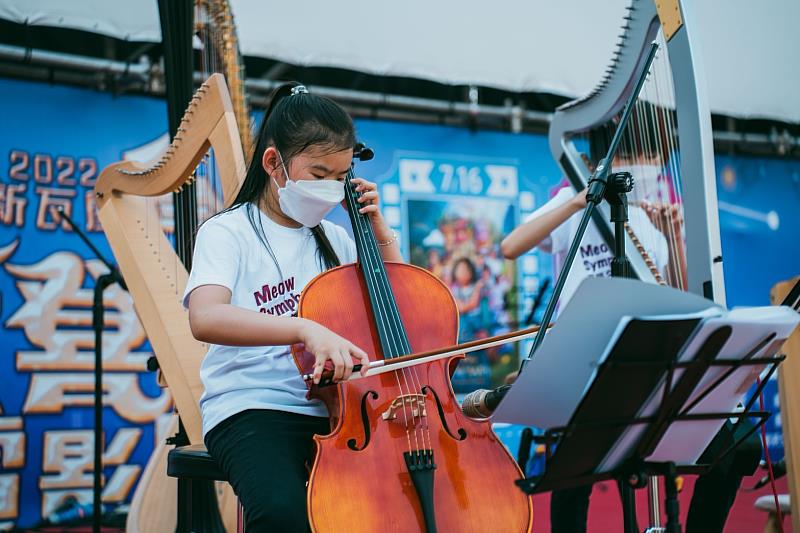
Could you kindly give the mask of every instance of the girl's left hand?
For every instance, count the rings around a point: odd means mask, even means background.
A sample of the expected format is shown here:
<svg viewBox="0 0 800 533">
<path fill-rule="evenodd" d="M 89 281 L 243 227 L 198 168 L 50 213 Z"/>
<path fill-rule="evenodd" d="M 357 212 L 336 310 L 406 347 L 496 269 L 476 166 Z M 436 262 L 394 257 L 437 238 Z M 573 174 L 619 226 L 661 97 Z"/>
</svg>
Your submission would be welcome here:
<svg viewBox="0 0 800 533">
<path fill-rule="evenodd" d="M 355 187 L 356 191 L 362 193 L 358 200 L 360 205 L 359 212 L 368 216 L 370 224 L 373 228 L 378 245 L 381 246 L 381 254 L 384 260 L 391 261 L 402 262 L 403 260 L 396 242 L 397 236 L 395 232 L 391 230 L 386 221 L 383 217 L 379 208 L 379 196 L 376 184 L 361 178 L 354 178 L 350 181 Z"/>
<path fill-rule="evenodd" d="M 355 187 L 355 191 L 362 193 L 358 200 L 358 201 L 362 206 L 359 210 L 360 213 L 369 215 L 371 219 L 380 216 L 379 203 L 379 196 L 376 184 L 361 178 L 353 178 L 351 182 Z"/>
</svg>

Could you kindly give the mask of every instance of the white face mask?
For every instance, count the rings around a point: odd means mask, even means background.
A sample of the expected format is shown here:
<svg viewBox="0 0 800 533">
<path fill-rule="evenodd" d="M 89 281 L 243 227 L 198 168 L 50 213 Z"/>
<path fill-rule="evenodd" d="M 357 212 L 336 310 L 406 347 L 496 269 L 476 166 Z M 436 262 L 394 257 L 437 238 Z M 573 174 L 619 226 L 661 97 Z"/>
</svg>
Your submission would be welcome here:
<svg viewBox="0 0 800 533">
<path fill-rule="evenodd" d="M 664 188 L 667 186 L 662 178 L 662 169 L 659 165 L 645 164 L 629 164 L 612 167 L 614 172 L 620 172 L 625 171 L 631 173 L 634 178 L 634 189 L 629 198 L 645 199 L 652 202 L 661 201 L 668 197 L 668 190 Z"/>
<path fill-rule="evenodd" d="M 344 199 L 344 183 L 336 180 L 304 180 L 294 181 L 289 178 L 287 169 L 279 152 L 279 154 L 286 178 L 286 182 L 284 187 L 277 186 L 280 207 L 284 214 L 306 227 L 316 227 L 332 209 Z"/>
</svg>

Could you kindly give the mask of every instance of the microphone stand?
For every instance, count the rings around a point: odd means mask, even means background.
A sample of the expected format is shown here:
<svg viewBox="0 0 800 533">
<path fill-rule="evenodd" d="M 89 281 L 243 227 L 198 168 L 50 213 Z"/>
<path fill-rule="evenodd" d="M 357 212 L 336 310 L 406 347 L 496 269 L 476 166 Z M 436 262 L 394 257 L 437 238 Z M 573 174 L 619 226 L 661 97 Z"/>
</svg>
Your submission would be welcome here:
<svg viewBox="0 0 800 533">
<path fill-rule="evenodd" d="M 550 323 L 562 290 L 594 209 L 604 198 L 609 204 L 615 233 L 614 256 L 611 266 L 612 277 L 634 277 L 632 267 L 625 253 L 625 224 L 628 220 L 627 195 L 633 188 L 633 179 L 630 173 L 624 172 L 609 174 L 610 167 L 633 108 L 646 78 L 658 47 L 657 43 L 653 42 L 644 62 L 635 87 L 628 98 L 622 116 L 609 147 L 605 158 L 601 159 L 590 178 L 586 195 L 587 204 L 559 275 L 541 323 Z M 660 524 L 659 491 L 657 478 L 650 478 L 648 482 L 650 519 L 652 524 L 647 531 L 653 533 L 664 532 Z M 623 505 L 626 531 L 636 529 L 635 497 L 633 488 L 627 483 L 619 483 Z M 546 328 L 541 328 L 537 334 L 527 358 L 522 361 L 520 368 L 521 373 L 526 363 L 531 360 L 544 338 Z M 669 520 L 677 524 L 677 517 L 670 516 Z"/>
<path fill-rule="evenodd" d="M 614 258 L 611 265 L 612 277 L 633 277 L 633 270 L 625 252 L 625 224 L 628 220 L 627 195 L 633 188 L 633 179 L 630 173 L 624 172 L 609 174 L 610 167 L 637 98 L 645 81 L 659 45 L 654 41 L 644 61 L 635 87 L 626 101 L 622 116 L 611 142 L 605 158 L 601 160 L 590 177 L 586 196 L 587 204 L 572 241 L 565 260 L 557 277 L 555 285 L 540 324 L 550 324 L 556 306 L 594 209 L 605 198 L 611 206 L 611 220 L 615 226 Z M 530 361 L 543 340 L 547 328 L 543 327 L 537 333 L 527 358 L 521 361 L 519 373 L 523 371 L 526 363 Z M 540 291 L 530 315 L 535 311 L 543 291 Z"/>
<path fill-rule="evenodd" d="M 104 327 L 104 308 L 103 295 L 106 288 L 117 282 L 127 292 L 127 287 L 117 267 L 108 261 L 62 209 L 57 209 L 59 217 L 68 223 L 71 228 L 90 249 L 94 254 L 108 268 L 109 272 L 98 277 L 95 283 L 92 312 L 92 321 L 95 338 L 95 358 L 94 373 L 95 377 L 94 396 L 94 439 L 93 504 L 93 522 L 92 527 L 93 533 L 99 533 L 101 529 L 102 511 L 101 493 L 102 489 L 102 450 L 103 438 L 102 425 L 103 421 L 102 404 L 102 335 Z"/>
<path fill-rule="evenodd" d="M 622 116 L 609 147 L 606 157 L 600 160 L 588 183 L 587 204 L 578 227 L 556 281 L 553 291 L 542 319 L 542 324 L 549 324 L 573 262 L 595 207 L 605 198 L 610 202 L 612 214 L 611 220 L 615 223 L 615 257 L 612 263 L 612 275 L 623 275 L 629 278 L 632 270 L 624 251 L 624 224 L 627 219 L 626 193 L 632 189 L 633 183 L 630 173 L 609 174 L 610 167 L 637 98 L 644 83 L 658 47 L 657 43 L 653 42 L 643 65 L 635 87 L 628 98 Z M 536 336 L 528 356 L 521 363 L 520 372 L 522 372 L 526 363 L 531 360 L 543 340 L 546 328 L 541 328 Z"/>
<path fill-rule="evenodd" d="M 526 318 L 523 323 L 526 326 L 530 325 L 534 320 L 536 311 L 538 310 L 544 297 L 546 290 L 548 289 L 551 282 L 550 278 L 545 278 L 544 282 L 541 285 L 535 297 L 530 310 Z"/>
</svg>

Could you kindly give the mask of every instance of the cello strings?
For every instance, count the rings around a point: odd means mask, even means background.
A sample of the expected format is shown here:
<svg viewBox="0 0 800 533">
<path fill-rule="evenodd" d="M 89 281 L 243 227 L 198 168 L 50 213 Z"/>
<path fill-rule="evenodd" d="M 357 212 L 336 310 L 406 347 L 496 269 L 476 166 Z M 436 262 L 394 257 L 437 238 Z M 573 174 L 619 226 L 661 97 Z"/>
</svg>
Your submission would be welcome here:
<svg viewBox="0 0 800 533">
<path fill-rule="evenodd" d="M 387 322 L 386 326 L 392 329 L 393 349 L 397 352 L 391 356 L 399 355 L 398 347 L 404 353 L 410 353 L 410 347 L 397 312 L 396 302 L 394 302 L 390 287 L 385 286 L 388 280 L 382 260 L 379 255 L 377 244 L 374 233 L 366 220 L 366 216 L 359 214 L 358 223 L 363 235 L 370 241 L 370 245 L 366 247 L 365 252 L 367 259 L 373 266 L 369 268 L 370 276 L 374 281 L 379 298 L 380 312 L 384 316 L 378 320 Z M 420 412 L 419 418 L 423 423 L 422 437 L 423 447 L 425 445 L 426 435 L 429 442 L 431 437 L 427 434 L 427 420 Z M 416 385 L 419 389 L 419 381 L 414 379 L 414 371 L 403 370 L 403 383 L 406 383 L 406 388 L 410 393 L 411 387 L 407 384 L 409 372 L 413 381 L 417 381 Z M 415 441 L 419 450 L 419 442 L 417 438 L 418 428 L 415 422 L 414 427 Z M 378 272 L 382 273 L 384 283 L 376 276 Z M 417 419 L 412 406 L 411 410 L 412 420 Z M 401 387 L 401 392 L 405 393 L 398 377 L 398 383 Z M 398 341 L 402 346 L 397 346 Z M 366 225 L 366 231 L 362 228 Z"/>
<path fill-rule="evenodd" d="M 353 215 L 354 232 L 362 238 L 362 242 L 366 241 L 371 233 L 370 228 L 365 226 L 360 213 L 358 211 L 359 207 L 351 182 L 354 176 L 352 166 L 347 175 L 345 191 L 348 206 Z M 364 276 L 372 282 L 373 286 L 377 287 L 377 278 L 375 272 L 380 268 L 371 253 L 372 243 L 364 243 L 369 245 L 363 247 L 363 254 L 361 258 Z M 386 312 L 382 307 L 383 302 L 379 301 L 380 308 L 373 309 L 376 326 L 384 336 L 389 344 L 390 349 L 396 350 L 400 348 L 397 344 L 397 336 L 388 334 L 386 321 L 379 315 Z M 409 417 L 408 408 L 405 401 L 401 401 L 409 453 L 413 450 L 409 428 Z M 404 372 L 402 381 L 399 374 L 396 370 L 394 373 L 401 395 L 406 396 L 410 391 L 410 387 L 406 385 L 407 393 L 403 386 L 406 381 Z M 414 438 L 417 449 L 419 448 L 419 441 L 415 429 Z M 413 422 L 413 408 L 410 413 Z"/>
<path fill-rule="evenodd" d="M 382 329 L 388 328 L 393 329 L 388 340 L 393 354 L 388 354 L 390 358 L 399 354 L 403 347 L 397 345 L 404 340 L 402 331 L 398 331 L 395 324 L 387 319 L 390 315 L 387 308 L 388 302 L 383 292 L 376 274 L 381 271 L 382 261 L 374 255 L 378 246 L 374 241 L 364 248 L 365 258 L 368 266 L 366 270 L 374 284 L 378 298 L 376 303 L 380 306 L 376 310 L 376 318 Z M 401 379 L 396 371 L 395 376 L 402 395 L 409 394 L 412 388 L 407 384 L 408 376 L 404 371 Z M 374 236 L 366 222 L 359 213 L 357 219 L 361 233 L 367 241 Z M 412 422 L 414 422 L 414 439 L 417 450 L 420 446 L 417 427 L 413 407 L 410 407 Z M 407 432 L 408 434 L 408 408 L 404 400 L 402 401 Z M 409 451 L 412 449 L 409 439 Z M 360 207 L 355 201 L 356 209 Z M 405 383 L 405 391 L 403 386 Z"/>
<path fill-rule="evenodd" d="M 393 338 L 397 339 L 403 354 L 411 353 L 411 348 L 406 335 L 399 312 L 377 244 L 377 241 L 370 225 L 368 225 L 367 216 L 359 214 L 359 228 L 367 223 L 367 230 L 362 232 L 371 243 L 365 251 L 374 266 L 370 271 L 376 273 L 373 277 L 376 282 L 376 288 L 379 295 L 384 320 L 388 320 L 388 327 L 393 330 Z M 421 414 L 423 410 L 419 409 L 419 417 L 422 427 L 422 435 L 423 445 L 426 445 L 425 441 L 427 436 L 429 449 L 431 442 L 427 418 Z M 403 370 L 405 382 L 409 374 L 417 389 L 421 393 L 421 382 L 416 368 Z M 412 419 L 416 417 L 412 407 Z M 381 277 L 377 277 L 377 273 L 382 273 Z M 399 355 L 400 351 L 393 355 Z M 415 432 L 417 431 L 415 423 Z"/>
<path fill-rule="evenodd" d="M 374 233 L 370 227 L 369 237 L 374 243 L 370 252 L 379 256 L 375 258 L 379 264 L 381 270 L 384 274 L 380 289 L 383 297 L 389 304 L 389 316 L 392 326 L 403 343 L 403 354 L 408 354 L 412 352 L 399 312 L 382 259 L 379 254 L 377 243 Z M 422 428 L 422 432 L 423 446 L 427 449 L 432 451 L 432 442 L 427 417 L 423 415 L 420 409 L 420 420 Z M 418 367 L 414 366 L 404 371 L 410 375 L 416 389 L 420 393 L 422 393 L 422 380 L 420 379 Z"/>
<path fill-rule="evenodd" d="M 387 302 L 389 313 L 388 317 L 391 326 L 403 343 L 402 351 L 403 355 L 413 353 L 409 343 L 389 281 L 381 256 L 375 258 L 379 263 L 384 275 L 378 290 L 382 293 L 380 297 Z M 423 448 L 432 450 L 432 442 L 430 434 L 427 416 L 424 416 L 424 412 L 425 404 L 418 405 L 422 436 Z M 411 380 L 418 393 L 422 394 L 422 385 L 417 366 L 414 366 L 403 370 L 405 377 L 411 375 Z M 371 248 L 371 253 L 379 253 L 375 239 L 374 233 L 370 232 L 370 238 L 375 242 L 375 246 Z"/>
<path fill-rule="evenodd" d="M 381 301 L 386 302 L 385 307 L 388 311 L 385 316 L 389 323 L 389 327 L 393 329 L 395 337 L 400 339 L 402 354 L 408 354 L 412 352 L 399 312 L 379 250 L 375 236 L 370 225 L 367 236 L 371 243 L 368 252 L 373 262 L 377 264 L 378 271 L 382 273 L 382 277 L 378 279 L 377 289 L 380 293 Z M 427 417 L 423 416 L 421 409 L 419 416 L 422 428 L 422 434 L 423 446 L 432 450 L 432 441 L 430 435 Z M 402 370 L 407 379 L 409 374 L 417 391 L 422 392 L 422 385 L 417 366 Z M 364 221 L 368 220 L 366 215 L 361 215 Z M 429 442 L 425 443 L 426 437 Z"/>
</svg>

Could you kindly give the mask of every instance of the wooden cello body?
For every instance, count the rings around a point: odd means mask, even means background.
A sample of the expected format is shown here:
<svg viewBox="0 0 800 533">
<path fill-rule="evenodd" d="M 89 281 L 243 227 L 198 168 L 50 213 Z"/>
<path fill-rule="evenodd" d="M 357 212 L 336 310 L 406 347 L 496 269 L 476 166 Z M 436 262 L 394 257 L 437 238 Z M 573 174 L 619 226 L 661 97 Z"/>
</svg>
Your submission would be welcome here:
<svg viewBox="0 0 800 533">
<path fill-rule="evenodd" d="M 450 367 L 463 355 L 325 387 L 312 386 L 310 396 L 320 398 L 328 407 L 333 432 L 315 436 L 316 456 L 308 486 L 308 516 L 313 531 L 384 532 L 486 531 L 529 532 L 532 522 L 532 501 L 516 487 L 513 480 L 521 478 L 521 471 L 493 432 L 489 421 L 470 419 L 462 413 L 450 383 Z M 429 271 L 407 264 L 382 263 L 376 250 L 366 251 L 360 237 L 372 230 L 353 222 L 360 264 L 337 267 L 318 276 L 305 287 L 299 305 L 299 316 L 317 321 L 365 350 L 373 361 L 455 344 L 458 336 L 458 309 L 447 287 Z M 292 349 L 302 374 L 310 373 L 314 359 L 298 345 Z"/>
</svg>

